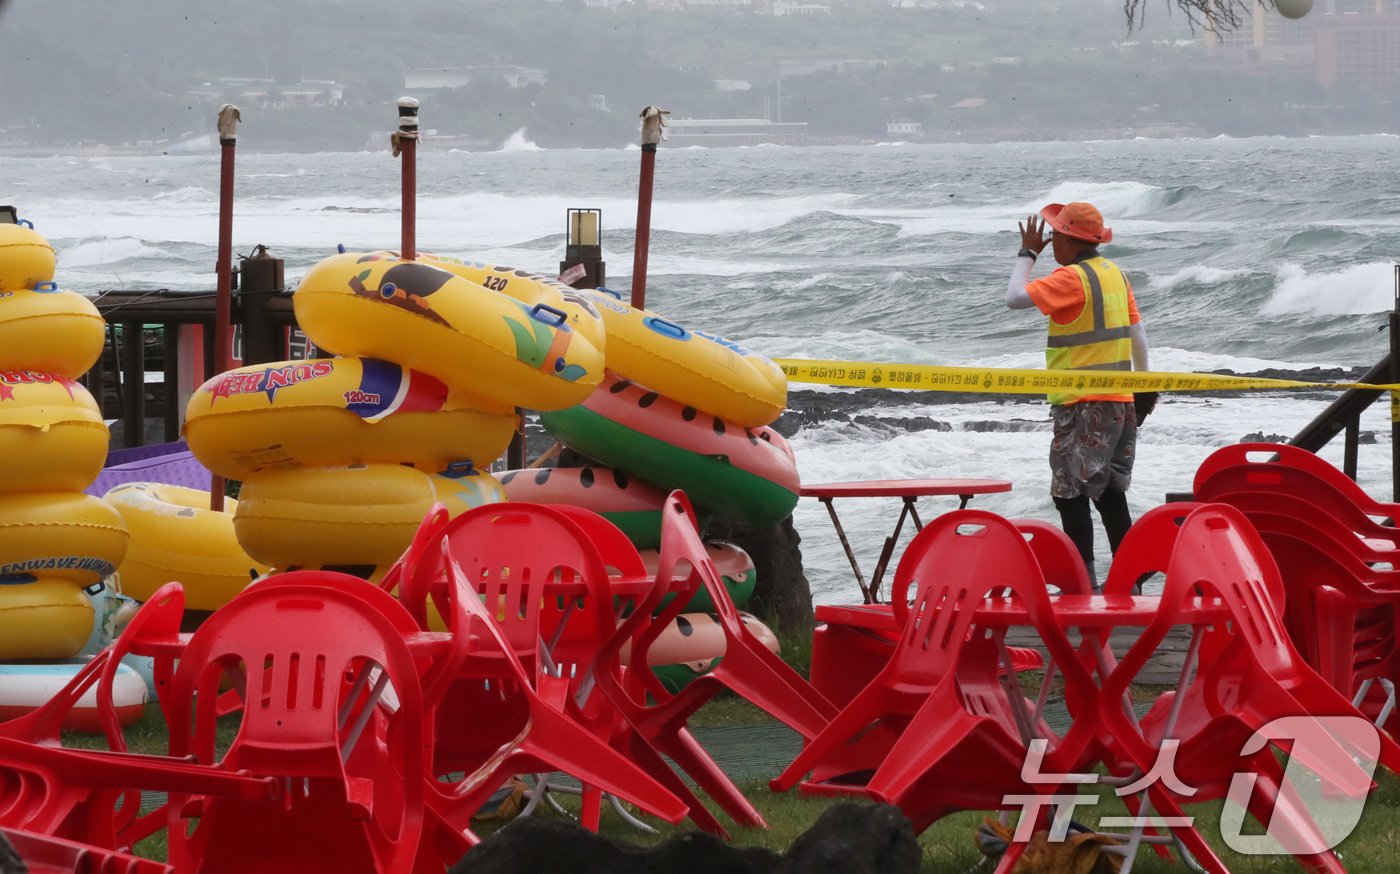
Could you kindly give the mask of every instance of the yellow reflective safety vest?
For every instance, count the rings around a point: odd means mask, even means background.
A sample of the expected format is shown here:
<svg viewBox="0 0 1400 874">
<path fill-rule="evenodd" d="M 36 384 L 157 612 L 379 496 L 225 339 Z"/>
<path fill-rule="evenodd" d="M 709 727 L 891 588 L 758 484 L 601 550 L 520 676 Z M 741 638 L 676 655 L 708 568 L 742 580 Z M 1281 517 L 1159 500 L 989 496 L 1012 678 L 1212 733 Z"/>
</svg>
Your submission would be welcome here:
<svg viewBox="0 0 1400 874">
<path fill-rule="evenodd" d="M 1085 304 L 1079 316 L 1072 323 L 1061 325 L 1050 319 L 1048 326 L 1046 356 L 1046 368 L 1094 371 L 1126 371 L 1132 368 L 1127 281 L 1117 266 L 1100 255 L 1071 265 L 1079 275 L 1085 296 Z M 1050 404 L 1069 404 L 1087 400 L 1132 401 L 1132 396 L 1123 394 L 1097 394 L 1092 391 L 1092 376 L 1087 375 L 1078 385 L 1088 391 L 1048 394 Z"/>
</svg>

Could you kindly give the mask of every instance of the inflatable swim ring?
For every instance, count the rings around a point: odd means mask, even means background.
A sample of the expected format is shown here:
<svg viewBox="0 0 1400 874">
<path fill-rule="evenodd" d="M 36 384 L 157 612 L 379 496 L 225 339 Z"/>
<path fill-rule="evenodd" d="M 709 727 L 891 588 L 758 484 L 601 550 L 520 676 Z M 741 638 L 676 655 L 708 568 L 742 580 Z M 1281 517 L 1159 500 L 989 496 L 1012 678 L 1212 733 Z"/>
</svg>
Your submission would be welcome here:
<svg viewBox="0 0 1400 874">
<path fill-rule="evenodd" d="M 500 474 L 501 485 L 510 501 L 562 504 L 589 509 L 603 516 L 619 528 L 638 549 L 654 549 L 659 547 L 661 513 L 667 494 L 648 483 L 615 469 L 602 466 L 586 466 L 577 468 L 546 468 L 506 471 Z"/>
<path fill-rule="evenodd" d="M 724 630 L 710 613 L 681 613 L 659 635 L 647 652 L 647 663 L 651 665 L 651 671 L 670 692 L 677 692 L 694 679 L 711 671 L 724 655 Z M 743 621 L 743 625 L 765 646 L 775 653 L 779 650 L 777 635 L 756 616 L 741 612 L 739 616 Z M 623 646 L 622 659 L 625 665 L 631 648 Z"/>
<path fill-rule="evenodd" d="M 471 468 L 464 471 L 451 470 L 430 477 L 433 491 L 433 499 L 444 504 L 450 518 L 454 518 L 467 510 L 487 504 L 504 502 L 508 500 L 507 494 L 496 477 L 487 472 Z"/>
<path fill-rule="evenodd" d="M 35 370 L 0 370 L 0 457 L 7 462 L 0 465 L 0 493 L 23 492 L 83 492 L 101 472 L 108 451 L 109 433 L 96 401 L 82 385 L 61 374 Z"/>
<path fill-rule="evenodd" d="M 785 409 L 787 385 L 782 369 L 769 359 L 717 335 L 690 330 L 643 309 L 634 308 L 607 290 L 584 290 L 579 293 L 594 303 L 602 314 L 608 336 L 606 367 L 628 379 L 642 381 L 664 396 L 746 428 L 772 423 Z"/>
<path fill-rule="evenodd" d="M 503 454 L 517 428 L 515 413 L 487 413 L 473 408 L 459 390 L 451 389 L 436 377 L 373 358 L 338 358 L 282 362 L 244 367 L 222 373 L 205 382 L 189 399 L 183 433 L 193 453 L 211 472 L 242 481 L 265 471 L 357 463 L 411 464 L 431 473 L 442 469 L 463 459 L 483 466 Z"/>
<path fill-rule="evenodd" d="M 0 577 L 18 574 L 34 574 L 64 580 L 78 587 L 90 586 L 110 576 L 121 562 L 128 548 L 129 535 L 122 516 L 113 506 L 97 497 L 79 493 L 34 493 L 0 495 Z"/>
<path fill-rule="evenodd" d="M 0 290 L 0 370 L 28 369 L 53 372 L 76 379 L 91 368 L 101 354 L 105 343 L 105 322 L 91 301 L 76 292 L 60 290 L 50 281 L 35 288 Z"/>
<path fill-rule="evenodd" d="M 92 629 L 94 612 L 88 597 L 83 590 L 66 580 L 32 575 L 18 575 L 0 579 L 0 661 L 23 659 L 61 659 L 73 656 L 82 649 Z"/>
<path fill-rule="evenodd" d="M 748 553 L 735 544 L 722 542 L 706 542 L 704 546 L 709 557 L 719 573 L 732 602 L 739 607 L 746 605 L 756 585 L 756 569 Z M 688 612 L 704 612 L 713 610 L 714 606 L 708 591 L 702 587 L 693 595 L 683 609 Z M 640 553 L 648 574 L 655 576 L 659 563 L 659 551 L 654 549 L 643 549 Z M 661 600 L 661 607 L 668 603 L 673 596 L 669 595 Z"/>
<path fill-rule="evenodd" d="M 258 561 L 280 568 L 366 565 L 383 567 L 395 561 L 405 550 L 436 497 L 430 476 L 410 467 L 389 464 L 373 464 L 298 469 L 264 473 L 243 483 L 234 523 L 239 543 Z"/>
<path fill-rule="evenodd" d="M 560 442 L 600 462 L 645 480 L 665 492 L 682 488 L 697 507 L 756 526 L 773 525 L 789 515 L 797 503 L 800 485 L 795 459 L 785 440 L 770 427 L 744 428 L 686 406 L 610 373 L 604 384 L 583 403 L 568 409 L 541 413 L 540 421 Z"/>
<path fill-rule="evenodd" d="M 254 575 L 267 570 L 241 547 L 234 533 L 234 515 L 239 502 L 227 499 L 223 513 L 209 510 L 210 497 L 207 491 L 166 484 L 137 482 L 114 486 L 102 498 L 119 512 L 132 536 L 126 557 L 117 568 L 123 594 L 140 601 L 149 598 L 159 587 L 173 580 L 183 583 L 187 608 L 209 612 L 225 604 L 246 587 Z"/>
<path fill-rule="evenodd" d="M 422 261 L 405 262 L 387 253 L 345 253 L 322 260 L 303 278 L 292 299 L 298 322 L 314 345 L 339 355 L 385 358 L 433 375 L 471 396 L 480 408 L 500 414 L 521 406 L 554 410 L 580 402 L 602 378 L 603 352 L 568 324 L 569 314 L 546 303 L 528 305 Z"/>
<path fill-rule="evenodd" d="M 420 260 L 453 273 L 473 283 L 504 294 L 530 306 L 542 303 L 563 311 L 568 317 L 568 327 L 579 333 L 600 351 L 605 351 L 606 331 L 601 315 L 592 301 L 581 291 L 550 277 L 508 266 L 466 261 L 435 255 L 420 255 Z"/>
<path fill-rule="evenodd" d="M 44 237 L 25 225 L 9 223 L 0 224 L 0 291 L 12 291 L 29 288 L 53 280 L 56 263 L 54 249 Z"/>
<path fill-rule="evenodd" d="M 56 661 L 0 664 L 0 722 L 22 716 L 45 703 L 57 692 L 64 687 L 87 662 L 87 657 Z M 128 725 L 142 717 L 148 697 L 147 684 L 138 671 L 123 662 L 118 667 L 113 680 L 112 693 L 114 708 L 119 724 Z M 97 703 L 97 688 L 94 684 L 74 705 L 63 720 L 63 728 L 94 733 L 102 731 Z"/>
</svg>

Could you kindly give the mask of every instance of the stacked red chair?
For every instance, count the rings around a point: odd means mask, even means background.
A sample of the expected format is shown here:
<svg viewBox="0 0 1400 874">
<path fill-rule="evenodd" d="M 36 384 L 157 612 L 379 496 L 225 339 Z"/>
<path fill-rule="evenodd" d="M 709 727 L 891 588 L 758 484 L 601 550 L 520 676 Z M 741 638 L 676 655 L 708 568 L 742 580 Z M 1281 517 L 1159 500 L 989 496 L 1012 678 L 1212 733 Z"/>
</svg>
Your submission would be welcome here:
<svg viewBox="0 0 1400 874">
<path fill-rule="evenodd" d="M 1288 605 L 1285 618 L 1292 640 L 1310 664 L 1341 692 L 1356 701 L 1379 725 L 1389 722 L 1395 707 L 1395 685 L 1400 676 L 1400 581 L 1395 549 L 1400 533 L 1377 520 L 1396 516 L 1396 505 L 1377 502 L 1330 464 L 1296 447 L 1267 444 L 1241 444 L 1213 452 L 1197 473 L 1195 488 L 1200 498 L 1230 504 L 1245 513 L 1279 561 Z"/>
<path fill-rule="evenodd" d="M 1184 520 L 1171 553 L 1159 613 L 1102 684 L 1099 714 L 1114 747 L 1143 773 L 1150 773 L 1168 740 L 1176 747 L 1172 768 L 1177 781 L 1158 780 L 1145 787 L 1153 811 L 1172 817 L 1184 817 L 1183 804 L 1224 797 L 1237 773 L 1254 776 L 1249 813 L 1275 833 L 1285 833 L 1305 846 L 1325 846 L 1310 815 L 1284 789 L 1283 770 L 1274 753 L 1280 741 L 1260 746 L 1250 740 L 1279 718 L 1361 717 L 1356 709 L 1301 660 L 1285 632 L 1274 598 L 1279 587 L 1277 568 L 1262 540 L 1238 511 L 1220 504 L 1196 507 Z M 1212 658 L 1202 658 L 1194 681 L 1184 692 L 1160 697 L 1140 723 L 1122 706 L 1130 685 L 1174 625 L 1184 624 L 1182 610 L 1187 601 L 1204 596 L 1218 598 L 1231 617 L 1227 625 L 1214 631 L 1220 640 Z M 1321 744 L 1292 751 L 1337 791 L 1360 793 L 1370 789 L 1370 776 L 1352 761 L 1355 751 L 1323 733 Z M 1193 827 L 1183 826 L 1173 830 L 1200 863 L 1213 872 L 1228 871 L 1221 860 Z M 1330 852 L 1298 855 L 1307 870 L 1344 872 L 1341 862 Z M 1392 770 L 1400 761 L 1400 747 L 1387 737 L 1380 736 L 1380 761 Z"/>
</svg>

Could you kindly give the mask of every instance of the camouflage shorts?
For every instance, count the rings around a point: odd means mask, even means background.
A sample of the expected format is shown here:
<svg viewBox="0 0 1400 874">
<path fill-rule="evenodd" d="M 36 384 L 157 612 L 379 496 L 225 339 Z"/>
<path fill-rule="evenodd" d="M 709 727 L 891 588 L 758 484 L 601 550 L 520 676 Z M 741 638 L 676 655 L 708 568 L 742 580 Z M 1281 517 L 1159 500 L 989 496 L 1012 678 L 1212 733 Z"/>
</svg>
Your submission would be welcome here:
<svg viewBox="0 0 1400 874">
<path fill-rule="evenodd" d="M 1052 406 L 1053 435 L 1049 456 L 1052 475 L 1051 496 L 1061 498 L 1072 498 L 1084 494 L 1097 501 L 1108 486 L 1127 492 L 1131 481 L 1137 430 L 1132 404 L 1112 401 L 1086 401 L 1068 405 Z"/>
</svg>

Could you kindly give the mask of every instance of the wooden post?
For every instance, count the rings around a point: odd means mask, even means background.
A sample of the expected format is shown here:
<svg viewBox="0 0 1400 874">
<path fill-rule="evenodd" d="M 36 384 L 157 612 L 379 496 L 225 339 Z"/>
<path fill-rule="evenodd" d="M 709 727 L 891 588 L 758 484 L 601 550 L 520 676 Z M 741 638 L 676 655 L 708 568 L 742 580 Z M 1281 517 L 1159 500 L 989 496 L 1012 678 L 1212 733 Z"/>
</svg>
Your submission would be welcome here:
<svg viewBox="0 0 1400 874">
<path fill-rule="evenodd" d="M 121 326 L 122 341 L 119 366 L 119 379 L 123 382 L 121 395 L 122 403 L 123 447 L 128 448 L 144 445 L 145 418 L 144 324 L 140 321 L 124 321 Z"/>
<path fill-rule="evenodd" d="M 219 112 L 217 122 L 221 153 L 220 203 L 216 273 L 217 279 L 213 345 L 214 351 L 214 368 L 221 373 L 231 368 L 230 339 L 232 285 L 232 215 L 234 184 L 234 163 L 238 122 L 242 119 L 239 109 L 231 104 L 225 104 Z M 214 474 L 211 479 L 210 510 L 222 511 L 224 504 L 224 479 Z"/>
</svg>

